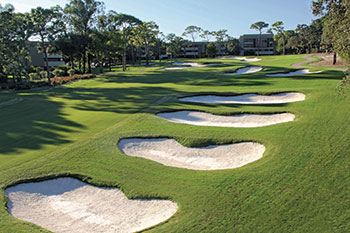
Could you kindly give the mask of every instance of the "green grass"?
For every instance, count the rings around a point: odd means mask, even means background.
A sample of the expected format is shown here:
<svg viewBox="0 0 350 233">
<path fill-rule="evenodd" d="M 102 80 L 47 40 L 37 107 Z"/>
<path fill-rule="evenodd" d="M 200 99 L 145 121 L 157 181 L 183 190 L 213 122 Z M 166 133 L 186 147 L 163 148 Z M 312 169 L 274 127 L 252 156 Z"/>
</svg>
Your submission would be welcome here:
<svg viewBox="0 0 350 233">
<path fill-rule="evenodd" d="M 208 67 L 171 71 L 166 71 L 158 67 L 152 67 L 143 72 L 133 72 L 134 68 L 125 74 L 117 70 L 103 75 L 96 79 L 77 82 L 45 92 L 36 91 L 21 93 L 0 94 L 0 100 L 23 98 L 21 102 L 0 109 L 0 232 L 47 232 L 38 226 L 17 219 L 8 214 L 6 207 L 5 188 L 23 180 L 62 175 L 78 175 L 94 185 L 118 187 L 130 198 L 165 198 L 175 201 L 179 206 L 178 212 L 168 221 L 149 230 L 156 232 L 350 232 L 350 102 L 336 94 L 335 87 L 343 76 L 342 72 L 315 67 L 315 70 L 325 70 L 319 74 L 291 77 L 267 77 L 263 74 L 293 69 L 290 64 L 302 61 L 301 56 L 270 56 L 249 65 L 260 65 L 265 68 L 262 72 L 240 76 L 228 76 L 223 74 L 224 70 L 245 66 L 250 64 L 234 60 L 221 60 L 223 67 Z M 267 149 L 262 159 L 240 168 L 217 171 L 196 171 L 165 166 L 146 159 L 126 156 L 117 147 L 118 140 L 126 137 L 168 137 L 176 139 L 182 144 L 190 147 L 246 141 L 256 141 L 264 144 Z M 293 112 L 297 121 L 260 128 L 234 128 L 204 127 L 172 123 L 154 116 L 158 112 L 178 109 L 190 109 L 219 114 L 283 112 Z M 177 97 L 203 93 L 235 94 L 240 93 L 271 93 L 285 91 L 298 91 L 307 94 L 307 100 L 298 103 L 258 106 L 199 104 L 178 102 Z M 212 59 L 202 59 L 198 62 L 219 61 Z"/>
</svg>

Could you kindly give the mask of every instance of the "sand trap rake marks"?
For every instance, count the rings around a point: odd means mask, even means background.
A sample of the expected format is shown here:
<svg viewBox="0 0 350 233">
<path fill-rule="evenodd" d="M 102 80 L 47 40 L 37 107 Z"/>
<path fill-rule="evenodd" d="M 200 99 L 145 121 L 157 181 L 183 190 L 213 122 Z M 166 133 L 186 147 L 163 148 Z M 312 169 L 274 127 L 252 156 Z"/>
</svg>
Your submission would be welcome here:
<svg viewBox="0 0 350 233">
<path fill-rule="evenodd" d="M 100 188 L 86 184 L 76 179 L 70 178 L 61 178 L 45 181 L 32 183 L 22 184 L 6 189 L 6 194 L 9 200 L 8 206 L 10 214 L 20 219 L 37 224 L 51 231 L 60 233 L 61 232 L 87 233 L 104 232 L 108 233 L 121 232 L 135 232 L 153 226 L 162 222 L 174 215 L 178 208 L 177 204 L 171 201 L 163 200 L 129 200 L 119 189 L 113 188 Z"/>
</svg>

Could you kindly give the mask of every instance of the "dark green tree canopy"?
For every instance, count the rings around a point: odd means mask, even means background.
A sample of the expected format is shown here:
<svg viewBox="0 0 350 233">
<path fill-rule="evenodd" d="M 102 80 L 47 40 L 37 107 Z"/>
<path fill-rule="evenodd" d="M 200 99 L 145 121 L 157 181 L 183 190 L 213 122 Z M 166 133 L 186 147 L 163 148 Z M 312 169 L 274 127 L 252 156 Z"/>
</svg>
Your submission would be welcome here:
<svg viewBox="0 0 350 233">
<path fill-rule="evenodd" d="M 96 26 L 97 18 L 99 14 L 103 13 L 104 7 L 104 3 L 99 1 L 91 0 L 72 0 L 64 7 L 64 13 L 66 14 L 66 18 L 69 24 L 73 27 L 75 31 L 83 34 L 87 34 Z"/>
<path fill-rule="evenodd" d="M 250 28 L 251 29 L 253 29 L 259 31 L 259 33 L 261 33 L 263 29 L 268 27 L 270 25 L 262 21 L 258 21 L 260 22 L 257 22 L 251 25 Z"/>
<path fill-rule="evenodd" d="M 349 29 L 350 21 L 350 1 L 346 0 L 317 0 L 312 3 L 314 15 L 323 16 L 325 17 L 325 23 L 324 38 L 330 42 L 335 50 L 346 60 L 350 63 L 350 33 Z"/>
</svg>

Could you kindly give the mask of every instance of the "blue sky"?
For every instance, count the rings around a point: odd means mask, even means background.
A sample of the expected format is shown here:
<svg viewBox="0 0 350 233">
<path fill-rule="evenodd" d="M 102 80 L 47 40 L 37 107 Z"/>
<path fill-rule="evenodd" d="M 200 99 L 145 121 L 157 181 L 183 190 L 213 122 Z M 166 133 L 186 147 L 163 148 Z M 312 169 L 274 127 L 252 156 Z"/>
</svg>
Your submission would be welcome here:
<svg viewBox="0 0 350 233">
<path fill-rule="evenodd" d="M 154 21 L 160 26 L 160 30 L 166 34 L 171 33 L 175 33 L 180 36 L 185 28 L 190 25 L 195 25 L 211 31 L 222 29 L 227 29 L 230 36 L 238 37 L 242 34 L 251 33 L 255 33 L 255 31 L 249 29 L 250 25 L 257 21 L 264 21 L 270 24 L 270 25 L 276 21 L 283 21 L 285 25 L 286 29 L 295 29 L 298 24 L 309 24 L 314 18 L 311 11 L 312 0 L 215 0 L 116 0 L 105 0 L 106 11 L 110 10 L 133 15 L 144 21 Z M 24 12 L 38 6 L 47 7 L 58 5 L 64 6 L 69 1 L 65 0 L 0 0 L 1 5 L 8 3 L 13 4 L 17 11 Z"/>
</svg>

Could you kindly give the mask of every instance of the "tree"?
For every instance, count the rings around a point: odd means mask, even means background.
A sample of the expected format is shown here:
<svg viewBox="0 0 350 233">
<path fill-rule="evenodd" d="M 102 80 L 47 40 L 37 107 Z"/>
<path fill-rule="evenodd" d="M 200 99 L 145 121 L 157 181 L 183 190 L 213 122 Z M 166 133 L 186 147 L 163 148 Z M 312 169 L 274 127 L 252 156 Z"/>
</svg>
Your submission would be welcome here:
<svg viewBox="0 0 350 233">
<path fill-rule="evenodd" d="M 14 7 L 10 4 L 6 4 L 3 8 L 0 4 L 0 72 L 1 76 L 7 78 L 10 74 L 15 78 L 12 80 L 20 79 L 25 72 L 26 62 L 25 62 L 29 57 L 29 51 L 28 47 L 26 43 L 31 35 L 32 31 L 32 27 L 29 20 L 28 16 L 23 14 L 14 12 Z"/>
<path fill-rule="evenodd" d="M 311 25 L 301 24 L 297 25 L 297 27 L 295 31 L 299 41 L 301 49 L 301 52 L 311 53 L 313 52 L 317 52 L 321 49 L 320 48 L 322 33 L 322 24 L 321 26 L 317 19 Z"/>
<path fill-rule="evenodd" d="M 299 54 L 301 54 L 303 52 L 303 48 L 304 48 L 303 42 L 301 38 L 298 34 L 296 34 L 290 37 L 286 46 L 288 48 L 294 50 Z"/>
<path fill-rule="evenodd" d="M 212 42 L 208 44 L 206 49 L 206 53 L 208 57 L 214 57 L 217 53 L 217 47 L 215 43 Z"/>
<path fill-rule="evenodd" d="M 291 54 L 295 53 L 295 50 L 288 46 L 289 39 L 297 34 L 296 33 L 294 30 L 287 30 L 284 32 L 285 40 L 285 54 Z M 276 43 L 275 48 L 276 46 L 276 52 L 280 54 L 283 54 L 283 41 L 280 34 L 275 34 L 274 36 L 274 40 Z"/>
<path fill-rule="evenodd" d="M 283 47 L 283 55 L 287 54 L 286 53 L 286 37 L 284 27 L 283 28 L 284 23 L 282 21 L 278 21 L 274 23 L 273 22 L 271 30 L 275 31 L 276 33 L 277 31 L 277 36 L 281 38 L 282 39 Z"/>
<path fill-rule="evenodd" d="M 261 41 L 262 30 L 265 28 L 266 28 L 270 25 L 262 21 L 260 21 L 255 23 L 250 26 L 250 29 L 253 29 L 259 31 L 259 38 L 257 55 L 259 56 L 260 55 Z"/>
<path fill-rule="evenodd" d="M 183 48 L 185 44 L 186 41 L 181 37 L 175 35 L 174 33 L 171 33 L 166 36 L 167 44 L 167 53 L 171 55 L 171 59 L 174 57 L 176 57 L 183 54 L 184 53 Z"/>
<path fill-rule="evenodd" d="M 60 20 L 61 8 L 58 6 L 49 9 L 45 9 L 41 7 L 36 8 L 31 10 L 30 17 L 34 32 L 33 35 L 39 37 L 40 41 L 37 48 L 39 52 L 43 52 L 48 81 L 49 86 L 51 84 L 50 77 L 50 71 L 48 61 L 48 53 L 49 41 L 52 41 L 55 35 L 61 31 L 63 27 L 62 22 Z"/>
<path fill-rule="evenodd" d="M 239 39 L 234 38 L 230 37 L 229 37 L 225 44 L 226 45 L 226 49 L 229 54 L 234 55 L 239 55 L 241 50 L 240 42 Z"/>
<path fill-rule="evenodd" d="M 126 71 L 126 63 L 127 49 L 130 41 L 129 40 L 134 28 L 135 28 L 142 23 L 142 21 L 135 17 L 131 15 L 124 14 L 120 14 L 113 11 L 110 11 L 108 16 L 109 20 L 110 27 L 117 28 L 119 28 L 121 32 L 122 36 L 123 46 L 123 52 L 122 59 L 123 71 Z"/>
<path fill-rule="evenodd" d="M 82 57 L 81 51 L 85 48 L 83 48 L 81 43 L 80 43 L 83 39 L 82 35 L 72 32 L 64 32 L 57 36 L 57 37 L 53 43 L 51 49 L 54 52 L 60 52 L 62 55 L 65 61 L 69 61 L 71 68 L 74 69 L 75 65 L 74 64 L 76 60 L 79 64 L 79 72 L 82 72 L 80 63 L 81 65 L 80 59 L 81 61 Z"/>
<path fill-rule="evenodd" d="M 88 64 L 88 70 L 91 74 L 90 54 L 88 52 L 90 40 L 90 36 L 93 30 L 97 23 L 97 18 L 99 14 L 103 12 L 104 5 L 103 2 L 92 0 L 70 0 L 70 2 L 65 6 L 64 11 L 67 20 L 71 27 L 71 29 L 82 36 L 82 41 L 79 42 L 82 44 L 82 50 L 81 52 L 83 60 L 83 73 L 86 73 L 86 61 Z"/>
<path fill-rule="evenodd" d="M 157 52 L 158 57 L 159 61 L 160 64 L 161 62 L 161 48 L 164 47 L 165 41 L 164 42 L 165 38 L 165 35 L 161 32 L 159 32 L 156 36 Z"/>
<path fill-rule="evenodd" d="M 103 67 L 102 68 L 103 63 L 108 63 L 110 72 L 112 63 L 117 57 L 122 55 L 123 51 L 123 46 L 122 36 L 120 31 L 116 25 L 111 24 L 108 15 L 101 15 L 98 19 L 98 27 L 93 34 L 92 38 L 93 40 L 93 49 L 96 61 L 101 64 L 101 72 Z"/>
<path fill-rule="evenodd" d="M 317 16 L 325 16 L 325 36 L 329 41 L 332 45 L 335 51 L 345 60 L 350 64 L 350 33 L 349 29 L 350 21 L 350 1 L 332 0 L 317 0 L 312 3 L 313 14 Z"/>
<path fill-rule="evenodd" d="M 213 36 L 215 32 L 211 32 L 207 30 L 202 30 L 201 34 L 198 36 L 200 37 L 206 41 L 209 42 L 211 37 L 212 36 Z"/>
<path fill-rule="evenodd" d="M 183 36 L 190 37 L 192 40 L 192 42 L 195 42 L 195 40 L 200 33 L 202 32 L 202 28 L 199 28 L 201 27 L 191 25 L 191 26 L 186 27 L 185 32 L 181 35 Z"/>
<path fill-rule="evenodd" d="M 219 48 L 219 52 L 218 50 L 219 54 L 222 50 L 223 45 L 224 47 L 224 41 L 229 37 L 227 33 L 227 30 L 226 29 L 222 29 L 220 30 L 219 30 L 215 32 L 213 32 L 213 36 L 215 36 L 217 45 Z"/>
<path fill-rule="evenodd" d="M 181 35 L 183 36 L 191 38 L 193 43 L 195 42 L 195 40 L 202 31 L 202 27 L 201 29 L 200 27 L 191 25 L 191 26 L 186 27 L 185 32 Z M 196 57 L 196 55 L 193 56 Z"/>
<path fill-rule="evenodd" d="M 159 27 L 155 22 L 151 21 L 149 22 L 144 22 L 137 26 L 139 27 L 134 28 L 136 42 L 140 45 L 141 45 L 145 48 L 146 60 L 146 64 L 149 65 L 150 50 L 150 46 L 151 42 L 155 42 L 157 36 L 159 32 Z"/>
</svg>

